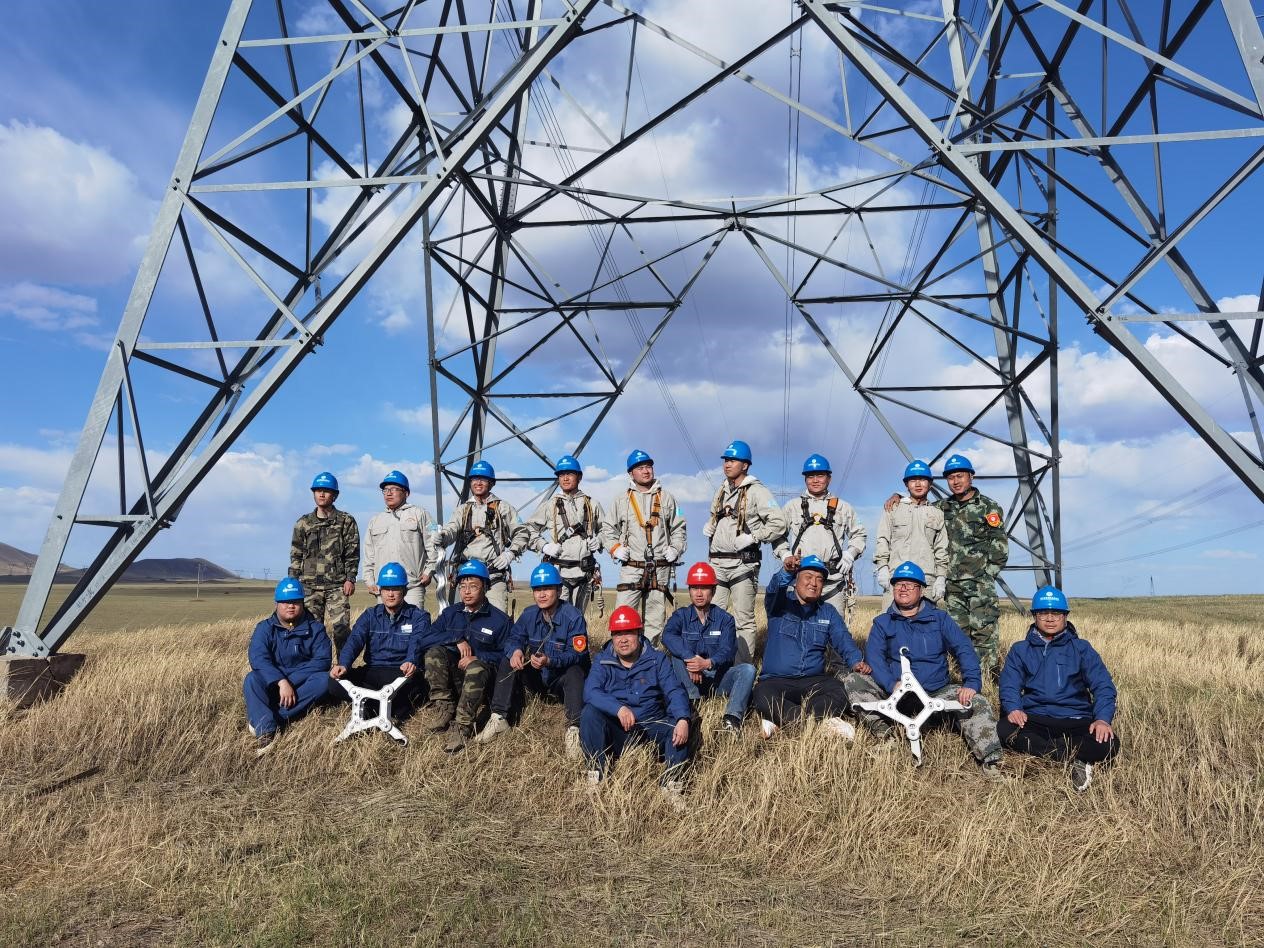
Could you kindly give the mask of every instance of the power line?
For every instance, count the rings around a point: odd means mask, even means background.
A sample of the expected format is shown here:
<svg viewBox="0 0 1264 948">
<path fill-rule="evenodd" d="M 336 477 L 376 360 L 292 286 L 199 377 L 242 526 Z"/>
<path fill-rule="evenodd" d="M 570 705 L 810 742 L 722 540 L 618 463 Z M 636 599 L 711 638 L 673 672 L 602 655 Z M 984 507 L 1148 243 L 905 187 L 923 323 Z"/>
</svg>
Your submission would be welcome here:
<svg viewBox="0 0 1264 948">
<path fill-rule="evenodd" d="M 1111 561 L 1071 566 L 1063 566 L 1064 570 L 1072 570 L 1095 569 L 1116 566 L 1164 554 L 1181 550 L 1257 528 L 1264 525 L 1264 518 L 1250 523 L 1159 549 Z"/>
</svg>

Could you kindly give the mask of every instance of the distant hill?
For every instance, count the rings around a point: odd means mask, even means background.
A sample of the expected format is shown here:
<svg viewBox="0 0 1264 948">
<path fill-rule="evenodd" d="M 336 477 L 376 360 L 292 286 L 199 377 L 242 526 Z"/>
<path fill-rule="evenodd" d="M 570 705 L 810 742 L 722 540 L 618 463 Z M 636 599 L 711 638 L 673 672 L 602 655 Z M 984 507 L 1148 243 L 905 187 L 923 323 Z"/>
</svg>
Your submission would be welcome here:
<svg viewBox="0 0 1264 948">
<path fill-rule="evenodd" d="M 202 581 L 233 580 L 240 578 L 232 572 L 204 558 L 140 559 L 127 568 L 121 581 L 133 582 L 194 581 L 198 579 L 200 565 Z M 38 556 L 0 542 L 0 577 L 30 577 Z M 63 564 L 58 571 L 58 580 L 75 580 L 83 574 L 83 570 L 69 568 Z"/>
</svg>

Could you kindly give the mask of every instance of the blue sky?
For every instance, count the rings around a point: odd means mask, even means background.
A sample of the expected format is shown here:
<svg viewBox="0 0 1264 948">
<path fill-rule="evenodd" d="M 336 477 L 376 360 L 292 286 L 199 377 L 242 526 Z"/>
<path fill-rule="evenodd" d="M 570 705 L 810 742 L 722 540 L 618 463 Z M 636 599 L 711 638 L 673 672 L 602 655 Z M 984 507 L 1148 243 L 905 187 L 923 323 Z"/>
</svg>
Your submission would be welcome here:
<svg viewBox="0 0 1264 948">
<path fill-rule="evenodd" d="M 0 338 L 9 354 L 0 387 L 9 420 L 0 436 L 0 541 L 37 550 L 191 111 L 228 3 L 41 3 L 19 0 L 6 4 L 0 86 Z M 415 480 L 414 500 L 431 509 L 429 392 L 415 244 L 406 244 L 376 286 L 342 316 L 316 357 L 307 360 L 192 498 L 176 522 L 143 555 L 200 555 L 256 576 L 284 569 L 290 524 L 308 505 L 307 484 L 319 469 L 335 471 L 345 487 L 339 504 L 365 521 L 379 503 L 376 482 L 388 468 L 403 467 Z M 1151 586 L 1171 592 L 1259 592 L 1260 529 L 1231 532 L 1260 520 L 1258 504 L 1126 365 L 1065 306 L 1062 313 L 1063 519 L 1071 595 L 1144 594 Z M 742 240 L 728 238 L 662 340 L 658 364 L 706 463 L 734 436 L 753 443 L 756 474 L 774 486 L 794 487 L 801 457 L 819 450 L 848 472 L 834 484 L 873 530 L 881 500 L 897 485 L 903 460 L 823 351 L 797 324 L 791 352 L 791 430 L 783 436 L 784 301 Z M 638 159 L 610 173 L 610 184 L 671 189 L 672 196 L 776 193 L 785 176 L 785 109 L 738 83 L 724 93 L 739 117 L 686 113 L 659 132 Z M 633 447 L 647 448 L 690 515 L 692 555 L 705 548 L 700 529 L 718 466 L 701 472 L 667 416 L 659 388 L 644 369 L 583 456 L 592 493 L 606 499 L 619 489 L 624 455 Z M 1212 296 L 1228 308 L 1255 309 L 1260 270 L 1252 242 L 1239 239 L 1261 197 L 1254 181 L 1231 204 L 1213 213 L 1187 247 Z M 1232 432 L 1245 430 L 1233 379 L 1166 331 L 1139 333 Z M 1168 150 L 1164 170 L 1170 222 L 1178 220 L 1252 147 L 1246 144 Z M 667 2 L 639 4 L 651 18 L 729 57 L 751 38 L 718 0 L 681 7 Z M 825 183 L 859 159 L 824 128 L 803 125 L 800 182 Z M 1100 222 L 1065 199 L 1061 231 L 1095 247 L 1104 269 L 1123 273 L 1140 252 L 1111 237 L 1086 242 Z M 964 371 L 947 349 L 912 337 L 889 371 L 951 380 Z M 816 39 L 804 42 L 804 99 L 836 112 L 836 65 Z M 1248 87 L 1214 31 L 1194 37 L 1184 61 L 1237 91 Z M 149 451 L 167 451 L 183 426 L 180 394 L 156 392 L 145 434 Z M 599 50 L 559 62 L 555 73 L 601 115 Z M 1165 90 L 1174 127 L 1244 127 L 1250 119 L 1190 109 Z M 874 222 L 878 257 L 897 269 L 910 235 L 906 222 Z M 518 383 L 549 389 L 575 368 L 562 351 L 526 369 Z M 1191 308 L 1173 279 L 1158 272 L 1142 289 L 1148 303 L 1177 311 Z M 541 237 L 536 249 L 568 279 L 567 260 L 586 239 L 578 228 L 563 239 Z M 862 314 L 832 314 L 842 349 L 867 345 Z M 487 456 L 503 473 L 539 474 L 527 452 L 506 447 Z M 1011 463 L 998 445 L 968 439 L 961 445 L 985 472 Z M 641 76 L 643 111 L 671 93 L 674 71 Z M 785 84 L 785 47 L 751 67 L 759 77 Z M 601 325 L 617 364 L 631 342 L 626 325 Z M 1154 185 L 1149 152 L 1128 154 L 1129 170 L 1144 188 Z M 562 453 L 577 433 L 558 425 L 540 434 L 550 453 Z M 752 24 L 782 22 L 787 12 L 764 3 L 749 8 Z M 916 449 L 932 450 L 941 433 L 913 425 L 907 434 Z M 371 121 L 383 134 L 392 121 L 388 102 L 370 100 Z M 77 565 L 89 558 L 92 540 L 80 532 L 66 557 Z M 589 133 L 573 113 L 558 115 L 573 143 Z M 154 334 L 166 312 L 188 305 L 176 293 L 153 310 Z M 532 490 L 507 484 L 502 493 L 522 505 Z M 439 402 L 445 418 L 460 407 L 446 390 Z M 686 268 L 673 262 L 664 268 L 680 280 Z M 217 293 L 239 292 L 227 277 Z"/>
</svg>

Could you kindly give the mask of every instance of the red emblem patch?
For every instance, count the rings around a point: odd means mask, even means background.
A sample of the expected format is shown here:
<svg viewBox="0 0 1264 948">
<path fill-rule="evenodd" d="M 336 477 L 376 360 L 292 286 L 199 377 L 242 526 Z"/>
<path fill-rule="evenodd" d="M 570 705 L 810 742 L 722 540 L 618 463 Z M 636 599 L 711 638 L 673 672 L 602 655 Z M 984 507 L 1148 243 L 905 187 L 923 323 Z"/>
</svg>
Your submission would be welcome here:
<svg viewBox="0 0 1264 948">
<path fill-rule="evenodd" d="M 993 511 L 987 514 L 985 518 L 987 523 L 994 528 L 1000 527 L 1002 522 L 1001 516 L 997 512 Z"/>
<path fill-rule="evenodd" d="M 581 653 L 587 651 L 588 645 L 587 637 L 583 635 L 577 635 L 572 637 L 572 646 L 575 651 Z"/>
</svg>

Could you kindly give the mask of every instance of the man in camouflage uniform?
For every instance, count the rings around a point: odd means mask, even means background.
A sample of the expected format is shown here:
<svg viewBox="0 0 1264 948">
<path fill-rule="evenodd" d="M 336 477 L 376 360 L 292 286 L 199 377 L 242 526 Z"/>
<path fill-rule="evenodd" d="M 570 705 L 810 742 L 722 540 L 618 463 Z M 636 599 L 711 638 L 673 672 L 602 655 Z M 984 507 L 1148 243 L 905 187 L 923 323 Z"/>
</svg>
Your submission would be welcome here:
<svg viewBox="0 0 1264 948">
<path fill-rule="evenodd" d="M 776 546 L 775 553 L 787 571 L 796 572 L 801 556 L 814 555 L 826 564 L 830 571 L 826 579 L 822 598 L 849 620 L 855 605 L 855 585 L 851 576 L 853 564 L 863 552 L 867 537 L 866 528 L 857 520 L 853 507 L 830 492 L 831 463 L 821 454 L 812 454 L 804 462 L 805 491 L 802 495 L 787 502 L 782 510 L 788 529 Z"/>
<path fill-rule="evenodd" d="M 602 523 L 602 541 L 610 555 L 620 566 L 616 605 L 633 608 L 644 618 L 644 632 L 657 647 L 667 616 L 667 606 L 672 596 L 671 587 L 676 565 L 686 549 L 687 529 L 683 513 L 672 496 L 655 478 L 652 458 L 645 451 L 633 450 L 627 460 L 630 487 L 617 497 Z"/>
<path fill-rule="evenodd" d="M 402 564 L 407 572 L 408 584 L 405 595 L 406 602 L 424 609 L 425 590 L 439 561 L 439 555 L 435 543 L 435 526 L 429 513 L 422 508 L 407 502 L 410 491 L 408 479 L 401 471 L 391 470 L 380 483 L 386 509 L 370 518 L 366 531 L 363 569 L 367 589 L 375 596 L 381 594 L 376 580 L 382 567 L 390 562 Z"/>
<path fill-rule="evenodd" d="M 480 460 L 471 465 L 469 473 L 470 499 L 457 506 L 450 521 L 437 531 L 438 546 L 442 549 L 452 544 L 451 565 L 458 569 L 466 561 L 479 560 L 485 564 L 489 573 L 489 586 L 486 592 L 487 599 L 499 610 L 507 612 L 512 584 L 511 566 L 529 544 L 530 532 L 513 506 L 492 494 L 496 478 L 494 469 L 490 463 Z M 449 590 L 450 601 L 455 601 L 455 590 Z"/>
<path fill-rule="evenodd" d="M 593 593 L 594 577 L 600 577 L 594 554 L 601 549 L 600 525 L 604 517 L 602 507 L 579 488 L 583 473 L 579 460 L 571 455 L 563 455 L 555 466 L 559 492 L 543 501 L 526 523 L 531 536 L 529 548 L 542 554 L 542 560 L 558 567 L 562 579 L 561 600 L 572 604 L 582 616 Z"/>
<path fill-rule="evenodd" d="M 927 597 L 941 603 L 945 595 L 948 560 L 948 536 L 943 512 L 928 500 L 932 474 L 930 467 L 924 461 L 914 460 L 906 466 L 903 478 L 908 494 L 885 509 L 879 523 L 873 557 L 877 582 L 883 592 L 882 609 L 891 605 L 890 575 L 893 566 L 905 561 L 914 562 L 921 568 L 927 581 Z"/>
<path fill-rule="evenodd" d="M 745 441 L 735 440 L 728 444 L 721 455 L 724 480 L 713 498 L 709 520 L 703 531 L 709 542 L 709 560 L 718 578 L 713 604 L 733 616 L 738 636 L 737 662 L 752 662 L 755 650 L 755 604 L 761 560 L 760 543 L 777 543 L 786 533 L 785 517 L 769 490 L 755 477 L 748 474 L 753 459 L 750 447 Z"/>
<path fill-rule="evenodd" d="M 317 622 L 322 623 L 333 637 L 335 651 L 342 648 L 350 633 L 350 598 L 354 592 L 360 554 L 359 530 L 355 519 L 349 514 L 336 508 L 334 504 L 339 492 L 336 478 L 331 472 L 322 472 L 314 478 L 311 487 L 316 509 L 298 518 L 293 530 L 288 575 L 300 581 L 305 592 L 304 604 L 307 611 Z"/>
</svg>

